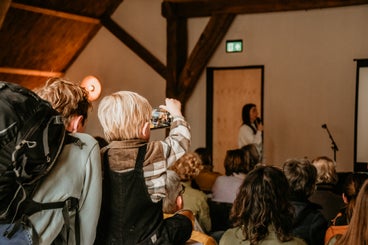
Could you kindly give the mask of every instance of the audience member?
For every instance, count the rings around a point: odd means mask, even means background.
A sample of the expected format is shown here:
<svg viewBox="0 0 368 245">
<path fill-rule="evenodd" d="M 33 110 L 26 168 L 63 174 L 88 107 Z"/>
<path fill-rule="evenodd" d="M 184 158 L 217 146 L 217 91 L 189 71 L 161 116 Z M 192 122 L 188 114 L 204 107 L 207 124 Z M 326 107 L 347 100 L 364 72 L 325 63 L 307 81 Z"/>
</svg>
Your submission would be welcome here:
<svg viewBox="0 0 368 245">
<path fill-rule="evenodd" d="M 283 165 L 283 170 L 290 186 L 290 200 L 295 210 L 295 213 L 293 221 L 293 233 L 294 235 L 303 239 L 310 245 L 323 245 L 325 232 L 327 228 L 327 221 L 319 210 L 320 206 L 309 201 L 308 198 L 313 194 L 316 185 L 317 171 L 315 167 L 306 159 L 292 159 L 287 161 Z"/>
<path fill-rule="evenodd" d="M 175 162 L 170 168 L 178 174 L 182 183 L 185 187 L 185 193 L 183 194 L 184 204 L 184 209 L 188 209 L 193 212 L 200 225 L 205 233 L 209 233 L 211 230 L 211 222 L 208 203 L 207 202 L 207 197 L 205 193 L 199 190 L 192 188 L 191 185 L 192 180 L 196 177 L 203 168 L 202 163 L 200 157 L 196 153 L 188 152 Z"/>
<path fill-rule="evenodd" d="M 355 206 L 353 214 L 347 230 L 345 234 L 341 235 L 339 234 L 333 237 L 327 245 L 345 245 L 368 244 L 368 180 L 366 180 L 361 188 L 357 197 Z"/>
<path fill-rule="evenodd" d="M 228 229 L 223 235 L 220 241 L 220 245 L 227 245 L 240 244 L 245 245 L 249 244 L 268 245 L 280 244 L 297 245 L 305 245 L 305 242 L 298 238 L 292 236 L 292 207 L 287 198 L 288 188 L 288 183 L 282 171 L 276 167 L 266 166 L 260 166 L 251 171 L 246 177 L 240 188 L 239 192 L 236 198 L 231 211 L 231 219 L 233 220 L 235 228 Z"/>
<path fill-rule="evenodd" d="M 258 117 L 258 113 L 257 108 L 255 104 L 250 103 L 244 105 L 242 109 L 242 124 L 239 130 L 238 137 L 238 143 L 239 149 L 245 145 L 252 144 L 256 144 L 260 159 L 256 162 L 261 162 L 263 153 L 262 138 L 263 125 L 261 121 Z"/>
<path fill-rule="evenodd" d="M 218 202 L 233 203 L 237 194 L 239 187 L 243 181 L 247 173 L 251 170 L 251 166 L 254 166 L 258 161 L 258 154 L 254 155 L 251 146 L 247 146 L 245 149 L 240 149 L 228 150 L 226 154 L 224 162 L 225 170 L 225 176 L 219 176 L 216 180 L 213 186 L 212 191 L 212 201 Z M 247 158 L 244 157 L 247 156 Z"/>
<path fill-rule="evenodd" d="M 201 190 L 207 194 L 211 194 L 212 190 L 212 187 L 218 176 L 222 175 L 221 174 L 213 171 L 213 164 L 211 154 L 208 150 L 207 148 L 200 147 L 195 150 L 195 154 L 196 152 L 202 160 L 203 168 L 196 178 L 194 179 L 200 190 Z"/>
<path fill-rule="evenodd" d="M 68 226 L 64 226 L 64 212 L 60 209 L 51 209 L 36 213 L 29 218 L 40 237 L 40 244 L 76 244 L 75 235 L 80 236 L 80 244 L 93 244 L 96 233 L 96 228 L 100 211 L 101 198 L 102 192 L 102 180 L 100 154 L 100 150 L 97 142 L 92 136 L 78 132 L 83 131 L 88 114 L 88 110 L 91 104 L 88 100 L 88 95 L 85 89 L 73 82 L 60 78 L 52 78 L 47 81 L 45 86 L 35 92 L 42 98 L 49 101 L 53 107 L 64 117 L 64 123 L 68 131 L 73 132 L 73 136 L 79 139 L 79 144 L 72 143 L 65 145 L 54 167 L 41 184 L 34 195 L 34 201 L 45 203 L 50 202 L 63 201 L 71 197 L 79 199 L 78 212 L 71 213 L 71 226 L 67 237 L 65 230 Z M 76 230 L 74 229 L 77 218 L 79 218 L 79 234 L 75 234 Z"/>
<path fill-rule="evenodd" d="M 165 186 L 167 169 L 188 150 L 191 138 L 189 127 L 182 115 L 180 102 L 174 99 L 165 99 L 166 105 L 161 105 L 160 108 L 167 110 L 173 117 L 169 134 L 163 141 L 149 141 L 150 135 L 150 122 L 152 108 L 147 99 L 136 93 L 128 91 L 120 91 L 107 96 L 102 99 L 98 109 L 98 117 L 109 145 L 104 148 L 104 189 L 103 206 L 105 211 L 101 218 L 99 237 L 95 244 L 184 244 L 190 237 L 192 229 L 191 219 L 180 213 L 164 220 L 162 208 L 162 200 L 166 194 Z"/>
<path fill-rule="evenodd" d="M 177 212 L 183 210 L 184 203 L 182 194 L 185 193 L 185 186 L 181 184 L 180 178 L 175 171 L 169 170 L 167 171 L 166 188 L 166 196 L 163 200 L 163 212 L 166 217 L 170 217 Z M 216 241 L 211 237 L 202 232 L 198 226 L 194 225 L 194 228 L 192 232 L 190 240 L 186 243 L 204 245 L 217 245 Z M 196 219 L 195 222 L 196 225 Z M 194 216 L 193 217 L 195 220 Z"/>
<path fill-rule="evenodd" d="M 244 159 L 247 164 L 248 168 L 248 172 L 254 169 L 254 168 L 258 163 L 259 165 L 258 159 L 260 158 L 259 153 L 255 144 L 250 144 L 242 146 L 241 149 L 244 153 Z"/>
<path fill-rule="evenodd" d="M 368 179 L 368 175 L 364 173 L 350 173 L 346 178 L 343 185 L 342 190 L 342 198 L 346 206 L 340 210 L 334 219 L 333 218 L 329 227 L 326 232 L 325 239 L 325 244 L 335 235 L 340 234 L 344 234 L 347 229 L 353 213 L 357 196 L 360 189 L 366 179 Z"/>
<path fill-rule="evenodd" d="M 335 162 L 331 159 L 325 156 L 321 156 L 313 160 L 312 163 L 317 169 L 317 176 L 316 189 L 314 193 L 310 196 L 309 200 L 314 203 L 318 204 L 322 206 L 321 212 L 328 221 L 332 219 L 344 205 L 344 204 L 340 195 L 336 193 L 336 185 L 338 181 L 338 176 L 336 171 Z"/>
<path fill-rule="evenodd" d="M 50 102 L 55 110 L 64 116 L 64 123 L 68 131 L 73 133 L 78 132 L 83 132 L 84 128 L 88 115 L 88 110 L 91 106 L 91 103 L 88 99 L 88 92 L 83 88 L 79 85 L 71 81 L 64 79 L 55 77 L 48 79 L 45 86 L 34 91 L 42 98 Z"/>
</svg>

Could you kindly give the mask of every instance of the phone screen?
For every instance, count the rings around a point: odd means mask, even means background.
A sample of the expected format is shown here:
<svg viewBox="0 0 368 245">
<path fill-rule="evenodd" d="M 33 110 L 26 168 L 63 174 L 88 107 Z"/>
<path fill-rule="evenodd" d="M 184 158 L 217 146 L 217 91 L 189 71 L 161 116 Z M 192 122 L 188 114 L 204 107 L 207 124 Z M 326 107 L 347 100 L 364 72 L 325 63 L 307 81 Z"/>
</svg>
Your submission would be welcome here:
<svg viewBox="0 0 368 245">
<path fill-rule="evenodd" d="M 169 112 L 163 109 L 156 107 L 158 108 L 153 108 L 152 113 L 150 127 L 152 129 L 162 128 L 169 127 L 171 124 L 173 118 L 172 117 Z"/>
</svg>

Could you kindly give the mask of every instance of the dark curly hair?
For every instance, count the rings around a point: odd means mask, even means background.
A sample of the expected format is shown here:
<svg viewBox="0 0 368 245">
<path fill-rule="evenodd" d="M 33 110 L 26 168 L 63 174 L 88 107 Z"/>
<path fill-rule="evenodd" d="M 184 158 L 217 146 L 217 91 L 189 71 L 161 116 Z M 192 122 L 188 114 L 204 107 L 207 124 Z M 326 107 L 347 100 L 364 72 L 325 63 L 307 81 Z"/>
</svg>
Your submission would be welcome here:
<svg viewBox="0 0 368 245">
<path fill-rule="evenodd" d="M 268 228 L 271 224 L 274 227 L 278 240 L 282 242 L 288 241 L 292 239 L 292 221 L 293 209 L 287 198 L 288 189 L 288 183 L 286 178 L 281 170 L 272 166 L 260 166 L 248 173 L 244 181 L 240 187 L 238 194 L 235 200 L 231 211 L 230 218 L 235 226 L 241 227 L 246 241 L 248 239 L 251 245 L 257 244 L 265 238 L 269 232 Z"/>
</svg>

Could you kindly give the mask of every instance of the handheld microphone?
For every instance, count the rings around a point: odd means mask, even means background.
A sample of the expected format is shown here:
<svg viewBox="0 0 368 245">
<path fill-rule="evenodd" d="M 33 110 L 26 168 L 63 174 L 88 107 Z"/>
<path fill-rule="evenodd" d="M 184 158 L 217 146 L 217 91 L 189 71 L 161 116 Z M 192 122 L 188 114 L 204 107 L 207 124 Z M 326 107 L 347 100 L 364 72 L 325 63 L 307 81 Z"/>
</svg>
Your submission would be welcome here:
<svg viewBox="0 0 368 245">
<path fill-rule="evenodd" d="M 257 125 L 261 123 L 262 123 L 262 122 L 261 118 L 257 117 L 256 120 L 255 120 Z"/>
<path fill-rule="evenodd" d="M 328 125 L 324 124 L 323 123 L 322 128 L 326 129 L 328 127 L 326 126 Z"/>
</svg>

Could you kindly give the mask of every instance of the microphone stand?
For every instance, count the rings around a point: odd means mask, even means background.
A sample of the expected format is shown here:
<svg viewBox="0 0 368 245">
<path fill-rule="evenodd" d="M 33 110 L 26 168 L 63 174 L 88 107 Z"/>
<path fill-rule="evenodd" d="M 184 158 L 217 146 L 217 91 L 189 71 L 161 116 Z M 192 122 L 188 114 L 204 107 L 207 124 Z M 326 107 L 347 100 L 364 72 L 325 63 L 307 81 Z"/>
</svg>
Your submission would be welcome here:
<svg viewBox="0 0 368 245">
<path fill-rule="evenodd" d="M 334 153 L 334 160 L 336 163 L 336 153 L 338 150 L 338 148 L 335 141 L 334 140 L 326 124 L 324 124 L 323 123 L 322 128 L 326 129 L 327 133 L 328 133 L 329 137 L 331 140 L 331 145 L 332 145 L 331 147 Z"/>
</svg>

